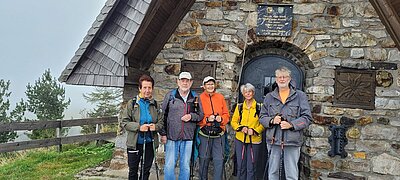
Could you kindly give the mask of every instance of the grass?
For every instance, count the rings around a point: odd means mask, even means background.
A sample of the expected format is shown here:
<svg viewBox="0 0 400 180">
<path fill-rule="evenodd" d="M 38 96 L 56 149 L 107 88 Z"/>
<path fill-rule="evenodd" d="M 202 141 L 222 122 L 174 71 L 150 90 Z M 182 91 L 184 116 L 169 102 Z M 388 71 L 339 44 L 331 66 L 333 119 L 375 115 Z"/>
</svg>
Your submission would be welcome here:
<svg viewBox="0 0 400 180">
<path fill-rule="evenodd" d="M 57 179 L 64 180 L 74 179 L 74 175 L 81 171 L 90 167 L 93 167 L 111 158 L 113 151 L 113 144 L 109 143 L 101 146 L 89 145 L 82 146 L 74 145 L 63 146 L 64 152 L 58 153 L 54 148 L 37 150 L 32 150 L 21 155 L 9 154 L 1 154 L 0 157 L 3 163 L 0 166 L 0 180 L 28 179 L 43 180 Z M 7 159 L 9 160 L 4 160 L 3 158 Z"/>
</svg>

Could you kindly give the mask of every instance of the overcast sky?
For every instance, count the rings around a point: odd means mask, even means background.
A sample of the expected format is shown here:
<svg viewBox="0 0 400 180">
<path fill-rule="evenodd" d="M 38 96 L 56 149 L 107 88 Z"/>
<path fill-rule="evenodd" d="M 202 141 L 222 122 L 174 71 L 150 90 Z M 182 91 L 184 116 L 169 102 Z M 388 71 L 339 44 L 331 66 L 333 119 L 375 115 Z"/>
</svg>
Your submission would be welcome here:
<svg viewBox="0 0 400 180">
<path fill-rule="evenodd" d="M 13 107 L 21 98 L 26 99 L 25 92 L 27 83 L 35 84 L 33 83 L 40 78 L 46 69 L 50 69 L 52 75 L 58 79 L 62 71 L 69 62 L 78 48 L 84 37 L 107 0 L 0 0 L 0 79 L 10 80 L 11 84 L 10 91 L 12 92 L 10 100 Z M 83 108 L 91 109 L 93 106 L 89 104 L 83 99 L 82 94 L 93 91 L 93 87 L 83 86 L 75 86 L 63 84 L 66 89 L 66 96 L 71 99 L 71 104 L 66 113 L 65 120 L 72 117 L 79 118 L 78 112 Z"/>
</svg>

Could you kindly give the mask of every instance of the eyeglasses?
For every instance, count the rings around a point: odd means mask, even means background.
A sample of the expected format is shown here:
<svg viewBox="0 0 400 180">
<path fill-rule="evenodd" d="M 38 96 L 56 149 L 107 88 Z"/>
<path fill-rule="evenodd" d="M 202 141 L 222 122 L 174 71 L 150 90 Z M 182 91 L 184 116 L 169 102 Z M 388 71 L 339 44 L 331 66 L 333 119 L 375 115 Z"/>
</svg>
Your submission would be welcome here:
<svg viewBox="0 0 400 180">
<path fill-rule="evenodd" d="M 290 76 L 276 76 L 276 79 L 286 79 L 290 78 Z"/>
</svg>

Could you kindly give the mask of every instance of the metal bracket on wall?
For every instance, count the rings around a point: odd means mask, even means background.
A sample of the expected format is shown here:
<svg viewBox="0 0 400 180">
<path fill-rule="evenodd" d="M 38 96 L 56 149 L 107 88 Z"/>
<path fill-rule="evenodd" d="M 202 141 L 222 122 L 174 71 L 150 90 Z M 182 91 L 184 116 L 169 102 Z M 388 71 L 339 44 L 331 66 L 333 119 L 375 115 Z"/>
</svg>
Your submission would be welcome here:
<svg viewBox="0 0 400 180">
<path fill-rule="evenodd" d="M 344 147 L 347 145 L 348 141 L 346 137 L 346 132 L 348 128 L 348 126 L 344 125 L 336 126 L 338 125 L 330 125 L 329 128 L 330 132 L 331 130 L 331 135 L 328 139 L 331 146 L 331 150 L 328 153 L 329 156 L 333 157 L 336 155 L 340 155 L 342 159 L 343 158 L 347 157 L 348 153 L 344 150 Z"/>
</svg>

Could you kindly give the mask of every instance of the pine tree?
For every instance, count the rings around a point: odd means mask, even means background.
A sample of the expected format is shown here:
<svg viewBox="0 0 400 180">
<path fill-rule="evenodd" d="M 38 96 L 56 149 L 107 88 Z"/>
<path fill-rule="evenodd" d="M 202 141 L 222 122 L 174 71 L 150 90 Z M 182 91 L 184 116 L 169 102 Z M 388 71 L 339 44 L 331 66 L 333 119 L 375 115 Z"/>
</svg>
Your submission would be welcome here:
<svg viewBox="0 0 400 180">
<path fill-rule="evenodd" d="M 0 122 L 3 123 L 7 123 L 12 122 L 12 120 L 10 116 L 6 113 L 9 111 L 10 105 L 9 98 L 11 94 L 12 93 L 8 91 L 10 85 L 10 81 L 6 81 L 2 79 L 0 79 Z M 0 143 L 6 143 L 6 142 L 14 140 L 17 136 L 17 133 L 15 132 L 0 132 Z"/>
<path fill-rule="evenodd" d="M 41 78 L 36 81 L 34 85 L 28 84 L 27 89 L 25 93 L 27 97 L 27 110 L 31 112 L 37 116 L 37 120 L 62 120 L 64 116 L 64 110 L 68 107 L 70 103 L 70 99 L 66 100 L 65 93 L 65 88 L 60 85 L 57 81 L 51 74 L 49 69 L 44 72 Z M 50 138 L 55 137 L 55 129 L 46 129 L 42 130 L 33 130 L 33 133 L 28 136 L 32 139 Z"/>
<path fill-rule="evenodd" d="M 122 89 L 113 88 L 101 87 L 97 87 L 94 92 L 88 93 L 89 94 L 84 94 L 83 96 L 89 103 L 96 104 L 96 106 L 93 110 L 89 110 L 89 112 L 87 112 L 87 116 L 90 117 L 96 117 L 94 118 L 101 117 L 114 116 L 118 115 L 122 98 Z M 95 126 L 84 126 L 83 128 L 83 132 L 86 133 L 93 133 L 95 130 Z M 117 128 L 114 126 L 105 126 L 104 128 L 113 130 Z"/>
<path fill-rule="evenodd" d="M 16 104 L 15 109 L 11 111 L 9 115 L 7 113 L 10 109 L 10 103 L 9 98 L 11 94 L 11 92 L 9 92 L 10 81 L 6 81 L 2 79 L 0 81 L 0 122 L 5 123 L 15 122 L 19 122 L 25 120 L 24 116 L 26 108 L 25 109 L 25 104 L 21 98 L 20 102 Z M 16 132 L 12 131 L 13 132 L 1 132 L 0 135 L 0 143 L 4 143 L 15 140 L 18 136 Z"/>
</svg>

